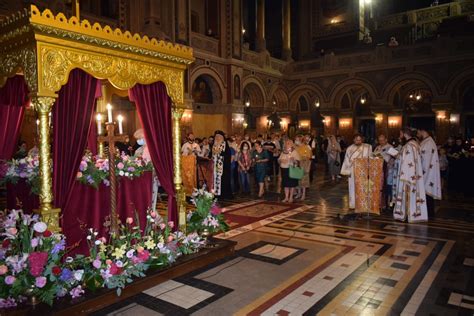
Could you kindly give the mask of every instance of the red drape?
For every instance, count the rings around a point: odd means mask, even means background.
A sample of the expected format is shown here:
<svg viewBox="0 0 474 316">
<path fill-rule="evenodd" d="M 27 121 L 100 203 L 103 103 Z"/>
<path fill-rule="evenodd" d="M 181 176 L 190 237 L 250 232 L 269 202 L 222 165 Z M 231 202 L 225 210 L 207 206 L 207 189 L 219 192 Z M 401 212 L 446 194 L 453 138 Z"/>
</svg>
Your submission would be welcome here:
<svg viewBox="0 0 474 316">
<path fill-rule="evenodd" d="M 88 135 L 87 145 L 87 149 L 89 149 L 94 156 L 97 155 L 98 151 L 97 144 L 97 124 L 95 123 L 95 118 L 96 116 L 94 111 L 94 114 L 92 118 L 92 123 Z"/>
<path fill-rule="evenodd" d="M 173 158 L 172 135 L 171 101 L 167 93 L 165 85 L 160 82 L 147 85 L 136 84 L 129 92 L 130 100 L 136 104 L 141 122 L 144 129 L 146 142 L 149 150 L 156 173 L 161 185 L 168 195 L 168 220 L 178 224 L 177 206 L 175 196 L 175 191 L 173 181 Z"/>
<path fill-rule="evenodd" d="M 28 101 L 28 89 L 23 76 L 18 75 L 8 79 L 4 87 L 0 88 L 0 160 L 7 160 L 11 159 L 17 146 L 18 139 L 20 135 L 21 125 L 26 105 Z"/>
<path fill-rule="evenodd" d="M 88 135 L 93 118 L 95 99 L 101 94 L 100 85 L 100 81 L 90 75 L 79 69 L 75 69 L 71 71 L 67 84 L 63 86 L 59 92 L 58 98 L 53 109 L 53 125 L 54 129 L 53 142 L 53 180 L 54 204 L 63 210 L 63 218 L 69 216 L 67 207 L 66 207 L 72 191 L 78 169 L 87 144 Z"/>
</svg>

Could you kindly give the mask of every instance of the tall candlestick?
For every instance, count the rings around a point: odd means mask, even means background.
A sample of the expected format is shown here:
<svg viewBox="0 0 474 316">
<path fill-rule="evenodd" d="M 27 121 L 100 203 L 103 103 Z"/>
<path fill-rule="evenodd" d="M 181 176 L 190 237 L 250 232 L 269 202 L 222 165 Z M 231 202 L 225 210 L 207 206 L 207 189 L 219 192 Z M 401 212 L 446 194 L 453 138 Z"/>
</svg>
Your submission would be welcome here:
<svg viewBox="0 0 474 316">
<path fill-rule="evenodd" d="M 107 105 L 106 109 L 107 107 L 108 117 L 108 123 L 113 123 L 112 112 L 112 105 L 108 104 Z"/>
<path fill-rule="evenodd" d="M 123 134 L 123 127 L 122 123 L 123 121 L 123 117 L 122 115 L 118 115 L 117 118 L 119 130 L 119 134 Z"/>
<path fill-rule="evenodd" d="M 97 123 L 97 131 L 98 135 L 101 135 L 102 133 L 102 125 L 101 120 L 102 122 L 102 116 L 99 112 L 99 115 L 98 113 L 96 117 Z"/>
</svg>

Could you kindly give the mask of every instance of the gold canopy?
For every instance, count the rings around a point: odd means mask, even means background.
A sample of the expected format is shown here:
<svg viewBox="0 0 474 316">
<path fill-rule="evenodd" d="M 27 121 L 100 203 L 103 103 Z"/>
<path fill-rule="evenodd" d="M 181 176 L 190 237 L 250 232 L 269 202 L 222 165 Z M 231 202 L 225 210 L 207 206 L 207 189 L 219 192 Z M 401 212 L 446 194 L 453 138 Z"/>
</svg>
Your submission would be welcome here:
<svg viewBox="0 0 474 316">
<path fill-rule="evenodd" d="M 118 89 L 126 90 L 138 83 L 145 84 L 161 81 L 166 85 L 168 94 L 173 102 L 173 134 L 174 180 L 178 200 L 180 224 L 185 224 L 185 214 L 184 195 L 181 184 L 180 165 L 180 132 L 179 123 L 183 113 L 184 87 L 184 71 L 194 60 L 192 48 L 125 32 L 95 23 L 91 25 L 88 20 L 81 20 L 74 16 L 69 19 L 62 13 L 55 15 L 49 10 L 41 11 L 33 4 L 31 7 L 8 18 L 0 23 L 0 86 L 4 85 L 7 79 L 18 73 L 22 73 L 29 88 L 32 104 L 39 117 L 40 144 L 40 176 L 41 180 L 40 203 L 40 212 L 53 229 L 59 230 L 59 222 L 60 210 L 53 208 L 50 143 L 50 135 L 48 117 L 61 86 L 68 81 L 69 74 L 72 69 L 79 68 L 99 79 L 106 79 Z"/>
</svg>

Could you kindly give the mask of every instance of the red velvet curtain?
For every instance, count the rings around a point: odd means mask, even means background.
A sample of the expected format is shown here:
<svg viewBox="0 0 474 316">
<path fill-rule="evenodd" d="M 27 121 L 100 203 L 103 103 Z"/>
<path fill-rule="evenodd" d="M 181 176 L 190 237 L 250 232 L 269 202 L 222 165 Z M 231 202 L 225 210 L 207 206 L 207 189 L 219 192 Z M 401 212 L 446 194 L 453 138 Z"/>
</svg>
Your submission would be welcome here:
<svg viewBox="0 0 474 316">
<path fill-rule="evenodd" d="M 167 93 L 165 85 L 160 82 L 147 85 L 136 84 L 129 92 L 130 100 L 136 104 L 141 122 L 144 129 L 146 142 L 149 150 L 156 173 L 161 185 L 168 194 L 168 220 L 178 224 L 177 206 L 173 181 L 173 157 L 172 134 L 171 101 Z"/>
<path fill-rule="evenodd" d="M 0 90 L 0 160 L 7 160 L 11 159 L 17 146 L 19 136 L 20 136 L 21 125 L 26 105 L 28 101 L 28 89 L 23 76 L 18 75 L 8 79 L 5 85 Z"/>
<path fill-rule="evenodd" d="M 59 92 L 58 98 L 53 108 L 53 125 L 54 129 L 53 142 L 53 182 L 54 202 L 55 206 L 63 209 L 63 217 L 68 216 L 66 205 L 69 199 L 75 181 L 78 168 L 86 147 L 89 133 L 93 119 L 95 99 L 100 96 L 101 91 L 100 86 L 100 81 L 90 75 L 79 69 L 75 69 L 71 71 L 67 84 L 63 86 Z"/>
<path fill-rule="evenodd" d="M 92 121 L 93 123 L 91 124 L 90 129 L 88 135 L 87 145 L 87 149 L 89 149 L 94 156 L 97 155 L 98 151 L 97 140 L 97 126 L 96 122 L 94 125 L 96 115 L 95 111 L 93 114 Z"/>
</svg>

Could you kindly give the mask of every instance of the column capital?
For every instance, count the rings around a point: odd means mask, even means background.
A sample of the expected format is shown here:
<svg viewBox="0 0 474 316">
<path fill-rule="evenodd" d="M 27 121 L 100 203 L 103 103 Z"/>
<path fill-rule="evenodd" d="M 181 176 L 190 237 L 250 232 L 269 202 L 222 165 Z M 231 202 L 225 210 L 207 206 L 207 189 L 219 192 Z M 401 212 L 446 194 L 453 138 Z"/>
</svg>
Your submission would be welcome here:
<svg viewBox="0 0 474 316">
<path fill-rule="evenodd" d="M 39 113 L 44 113 L 49 114 L 56 99 L 57 98 L 52 97 L 38 96 L 32 96 L 31 101 L 35 110 Z"/>
</svg>

